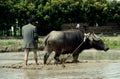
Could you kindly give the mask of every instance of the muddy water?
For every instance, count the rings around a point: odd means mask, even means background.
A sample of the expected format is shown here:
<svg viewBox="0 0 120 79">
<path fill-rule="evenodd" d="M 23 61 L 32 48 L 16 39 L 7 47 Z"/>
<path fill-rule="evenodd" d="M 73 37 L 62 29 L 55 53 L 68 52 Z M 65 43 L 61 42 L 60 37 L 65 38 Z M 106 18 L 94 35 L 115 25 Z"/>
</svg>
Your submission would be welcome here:
<svg viewBox="0 0 120 79">
<path fill-rule="evenodd" d="M 40 67 L 43 67 L 43 69 L 34 69 L 36 68 L 30 69 L 26 69 L 4 68 L 0 68 L 0 79 L 120 79 L 120 50 L 111 50 L 106 53 L 98 51 L 90 50 L 89 51 L 87 50 L 82 53 L 79 59 L 80 61 L 81 59 L 81 63 L 76 64 L 74 63 L 66 63 L 64 68 L 63 69 L 62 65 L 49 65 L 45 66 L 41 65 L 42 62 L 40 62 Z M 23 62 L 23 58 L 24 54 L 22 52 L 20 53 L 4 53 L 0 54 L 0 65 L 4 65 L 13 63 L 14 64 L 21 63 Z M 29 61 L 30 59 L 29 64 L 34 63 L 34 61 L 32 59 L 32 54 L 30 54 Z M 90 52 L 89 53 L 89 54 L 86 53 Z M 42 59 L 42 58 L 43 57 L 39 58 Z M 39 55 L 41 55 L 40 53 Z"/>
</svg>

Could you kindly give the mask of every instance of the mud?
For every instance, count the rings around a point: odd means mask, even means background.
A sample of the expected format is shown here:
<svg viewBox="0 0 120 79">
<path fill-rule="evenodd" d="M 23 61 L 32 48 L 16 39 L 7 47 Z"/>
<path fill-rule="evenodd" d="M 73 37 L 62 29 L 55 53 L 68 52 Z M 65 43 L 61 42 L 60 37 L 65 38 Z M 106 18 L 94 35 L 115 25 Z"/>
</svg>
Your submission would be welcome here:
<svg viewBox="0 0 120 79">
<path fill-rule="evenodd" d="M 31 52 L 29 58 L 28 66 L 26 68 L 23 64 L 23 60 L 24 54 L 23 52 L 15 53 L 0 53 L 0 79 L 120 79 L 120 50 L 111 50 L 106 53 L 101 51 L 91 50 L 85 50 L 87 51 L 83 51 L 83 52 L 79 57 L 80 62 L 78 63 L 70 63 L 72 58 L 69 58 L 66 62 L 68 63 L 62 64 L 54 64 L 53 56 L 54 54 L 51 55 L 49 59 L 49 62 L 51 59 L 51 61 L 48 65 L 44 65 L 43 62 L 43 56 L 45 54 L 40 51 L 39 53 L 38 51 L 39 61 L 39 65 L 35 65 L 33 58 L 33 54 Z"/>
</svg>

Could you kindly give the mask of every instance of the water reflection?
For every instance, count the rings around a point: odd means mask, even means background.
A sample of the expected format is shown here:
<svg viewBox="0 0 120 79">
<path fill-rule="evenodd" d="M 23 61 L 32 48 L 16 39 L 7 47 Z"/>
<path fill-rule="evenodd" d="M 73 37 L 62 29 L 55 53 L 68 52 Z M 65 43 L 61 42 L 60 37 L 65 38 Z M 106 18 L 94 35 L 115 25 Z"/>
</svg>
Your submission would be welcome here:
<svg viewBox="0 0 120 79">
<path fill-rule="evenodd" d="M 38 70 L 22 69 L 12 69 L 0 68 L 0 79 L 120 79 L 120 63 L 80 63 L 79 65 L 75 65 L 77 66 L 70 69 L 69 68 L 65 68 L 58 70 Z"/>
<path fill-rule="evenodd" d="M 106 64 L 106 65 L 103 70 L 104 79 L 120 79 L 120 63 L 110 63 Z"/>
<path fill-rule="evenodd" d="M 24 79 L 38 79 L 40 75 L 39 76 L 39 71 L 37 70 L 29 70 L 25 69 L 24 71 L 23 69 L 24 75 Z"/>
<path fill-rule="evenodd" d="M 0 79 L 24 79 L 23 76 L 23 71 L 18 69 L 14 69 L 4 68 L 0 68 Z"/>
</svg>

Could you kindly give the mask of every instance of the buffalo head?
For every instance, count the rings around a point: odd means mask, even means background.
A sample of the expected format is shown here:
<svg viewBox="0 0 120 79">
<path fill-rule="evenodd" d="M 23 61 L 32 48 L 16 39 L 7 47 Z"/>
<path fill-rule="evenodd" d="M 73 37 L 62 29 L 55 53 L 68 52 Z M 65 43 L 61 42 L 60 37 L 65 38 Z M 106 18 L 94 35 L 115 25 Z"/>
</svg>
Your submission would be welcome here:
<svg viewBox="0 0 120 79">
<path fill-rule="evenodd" d="M 94 33 L 87 33 L 89 34 L 85 34 L 87 45 L 89 42 L 89 46 L 98 50 L 102 50 L 107 51 L 109 49 L 105 44 L 101 38 L 99 37 Z"/>
</svg>

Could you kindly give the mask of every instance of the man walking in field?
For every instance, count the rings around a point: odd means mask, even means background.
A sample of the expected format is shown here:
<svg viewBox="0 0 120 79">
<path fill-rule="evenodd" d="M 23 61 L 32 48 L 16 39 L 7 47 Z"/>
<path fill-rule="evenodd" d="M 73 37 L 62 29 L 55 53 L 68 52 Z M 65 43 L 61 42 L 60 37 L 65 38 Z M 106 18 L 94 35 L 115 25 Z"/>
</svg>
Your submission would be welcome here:
<svg viewBox="0 0 120 79">
<path fill-rule="evenodd" d="M 31 51 L 35 52 L 34 53 L 34 57 L 36 65 L 38 65 L 37 51 L 38 45 L 37 46 L 38 41 L 38 37 L 35 24 L 36 20 L 32 18 L 33 19 L 29 19 L 29 23 L 28 24 L 23 26 L 22 29 L 23 42 L 23 46 L 25 54 L 24 59 L 24 65 L 27 66 L 28 58 L 30 50 Z"/>
</svg>

